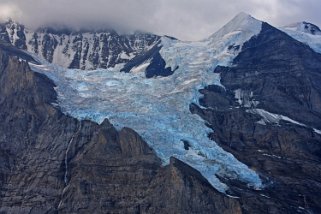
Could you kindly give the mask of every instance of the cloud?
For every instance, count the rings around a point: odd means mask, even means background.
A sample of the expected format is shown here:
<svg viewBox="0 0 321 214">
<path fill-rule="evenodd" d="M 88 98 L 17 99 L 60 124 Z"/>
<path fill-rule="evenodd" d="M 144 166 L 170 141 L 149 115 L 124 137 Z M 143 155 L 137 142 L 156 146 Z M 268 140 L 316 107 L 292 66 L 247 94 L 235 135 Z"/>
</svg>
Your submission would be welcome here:
<svg viewBox="0 0 321 214">
<path fill-rule="evenodd" d="M 256 18 L 266 21 L 276 26 L 283 25 L 303 20 L 310 21 L 319 25 L 321 24 L 321 5 L 320 0 L 226 0 L 115 0 L 0 0 L 0 19 L 9 16 L 31 27 L 36 27 L 50 23 L 62 23 L 66 25 L 89 25 L 93 23 L 105 24 L 123 29 L 130 30 L 138 29 L 163 35 L 164 34 L 187 40 L 198 40 L 206 37 L 214 32 L 237 14 L 242 11 L 252 14 Z"/>
<path fill-rule="evenodd" d="M 0 3 L 0 21 L 6 20 L 7 18 L 12 16 L 17 17 L 21 16 L 21 12 L 17 6 L 17 5 L 10 3 L 1 3 L 1 0 Z"/>
</svg>

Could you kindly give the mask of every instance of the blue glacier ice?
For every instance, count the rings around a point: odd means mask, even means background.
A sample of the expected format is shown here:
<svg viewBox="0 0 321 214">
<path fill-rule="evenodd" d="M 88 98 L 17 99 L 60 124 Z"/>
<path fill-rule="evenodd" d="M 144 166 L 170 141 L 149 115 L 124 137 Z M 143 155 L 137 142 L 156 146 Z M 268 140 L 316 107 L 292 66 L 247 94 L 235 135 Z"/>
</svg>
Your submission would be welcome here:
<svg viewBox="0 0 321 214">
<path fill-rule="evenodd" d="M 170 157 L 174 156 L 198 170 L 217 190 L 224 192 L 228 189 L 227 185 L 221 182 L 216 175 L 234 179 L 238 179 L 257 189 L 262 188 L 262 182 L 258 174 L 239 161 L 231 154 L 223 150 L 213 141 L 209 140 L 208 135 L 212 131 L 199 116 L 191 114 L 189 108 L 190 103 L 197 103 L 201 95 L 198 90 L 210 84 L 221 85 L 219 74 L 212 73 L 217 65 L 229 66 L 241 50 L 229 50 L 229 46 L 242 46 L 247 40 L 260 33 L 262 23 L 247 15 L 242 13 L 216 33 L 207 39 L 197 42 L 184 42 L 170 39 L 166 37 L 162 38 L 162 44 L 161 54 L 168 66 L 174 68 L 179 67 L 174 74 L 168 77 L 161 77 L 149 79 L 145 78 L 144 72 L 139 69 L 135 72 L 129 73 L 120 73 L 121 66 L 105 70 L 95 70 L 87 71 L 62 68 L 51 64 L 41 65 L 30 65 L 34 71 L 45 74 L 55 82 L 58 95 L 58 103 L 63 112 L 79 119 L 90 119 L 100 124 L 107 117 L 117 128 L 130 127 L 140 134 L 143 138 L 155 151 L 165 165 L 169 162 Z M 191 146 L 189 150 L 185 150 L 183 141 L 188 141 Z"/>
</svg>

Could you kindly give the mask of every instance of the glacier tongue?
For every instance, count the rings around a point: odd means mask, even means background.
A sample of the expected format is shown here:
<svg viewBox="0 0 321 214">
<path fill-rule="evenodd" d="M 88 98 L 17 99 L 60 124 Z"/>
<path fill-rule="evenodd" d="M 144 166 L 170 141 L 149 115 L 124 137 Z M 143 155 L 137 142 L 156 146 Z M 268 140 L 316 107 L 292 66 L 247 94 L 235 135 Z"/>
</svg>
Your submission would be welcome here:
<svg viewBox="0 0 321 214">
<path fill-rule="evenodd" d="M 135 73 L 122 73 L 119 66 L 112 69 L 87 71 L 80 70 L 64 69 L 50 64 L 41 66 L 31 65 L 33 70 L 45 74 L 57 84 L 58 101 L 61 109 L 66 113 L 80 119 L 90 119 L 100 123 L 107 117 L 117 128 L 129 127 L 138 132 L 155 151 L 165 164 L 169 163 L 169 158 L 173 156 L 183 161 L 198 170 L 219 191 L 224 192 L 229 188 L 216 177 L 218 175 L 233 179 L 238 179 L 255 188 L 262 188 L 262 182 L 257 174 L 235 158 L 232 154 L 225 151 L 214 142 L 208 139 L 208 135 L 211 131 L 200 117 L 190 113 L 189 106 L 192 102 L 197 103 L 200 97 L 199 89 L 211 84 L 220 85 L 220 76 L 212 72 L 217 65 L 230 65 L 233 59 L 238 55 L 240 48 L 230 48 L 230 46 L 240 47 L 253 36 L 259 34 L 262 23 L 242 13 L 215 35 L 206 40 L 198 42 L 183 42 L 162 37 L 162 45 L 161 54 L 168 66 L 173 68 L 180 66 L 173 75 L 161 78 L 146 79 L 143 72 Z M 190 145 L 189 149 L 183 148 L 186 141 Z"/>
</svg>

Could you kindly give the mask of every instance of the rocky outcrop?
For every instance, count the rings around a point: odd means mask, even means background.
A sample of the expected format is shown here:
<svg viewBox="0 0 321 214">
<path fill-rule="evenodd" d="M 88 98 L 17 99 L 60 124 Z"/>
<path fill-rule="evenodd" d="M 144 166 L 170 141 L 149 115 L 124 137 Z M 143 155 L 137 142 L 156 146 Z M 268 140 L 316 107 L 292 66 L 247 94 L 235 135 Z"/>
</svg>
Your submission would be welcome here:
<svg viewBox="0 0 321 214">
<path fill-rule="evenodd" d="M 145 69 L 145 74 L 146 78 L 151 78 L 155 77 L 160 76 L 164 77 L 172 75 L 178 68 L 177 66 L 173 71 L 170 67 L 166 67 L 166 63 L 164 59 L 162 57 L 159 51 L 163 48 L 160 41 L 158 44 L 145 53 L 142 54 L 135 57 L 127 63 L 125 65 L 121 70 L 121 72 L 127 72 L 127 73 L 131 72 L 139 67 L 144 66 L 142 65 L 147 64 L 146 68 Z M 169 38 L 173 40 L 175 39 L 173 38 Z"/>
<path fill-rule="evenodd" d="M 7 22 L 0 24 L 0 40 L 10 43 L 19 48 L 35 54 L 51 63 L 57 64 L 66 68 L 86 69 L 109 68 L 114 67 L 119 64 L 126 63 L 133 58 L 146 52 L 156 45 L 159 41 L 161 37 L 151 34 L 138 32 L 131 34 L 124 35 L 119 34 L 113 30 L 95 30 L 89 29 L 75 30 L 67 28 L 62 28 L 58 29 L 47 27 L 40 28 L 36 30 L 28 29 L 23 25 L 10 20 Z"/>
<path fill-rule="evenodd" d="M 203 108 L 194 104 L 190 106 L 191 111 L 200 115 L 214 131 L 210 136 L 221 146 L 261 175 L 265 182 L 266 188 L 262 191 L 254 191 L 237 182 L 231 181 L 226 181 L 230 186 L 233 194 L 239 197 L 245 213 L 321 213 L 321 182 L 320 178 L 321 168 L 321 136 L 316 129 L 320 129 L 321 121 L 320 107 L 321 91 L 321 55 L 317 54 L 307 46 L 293 39 L 282 32 L 264 23 L 260 34 L 252 39 L 243 46 L 242 51 L 236 59 L 232 67 L 219 67 L 214 71 L 221 74 L 221 81 L 225 88 L 217 86 L 210 86 L 200 91 L 205 96 L 199 101 Z M 283 119 L 265 118 L 256 113 L 258 108 L 275 115 L 283 115 Z"/>
<path fill-rule="evenodd" d="M 1 50 L 6 51 L 7 55 L 12 56 L 18 57 L 20 60 L 24 60 L 30 62 L 32 62 L 34 64 L 41 64 L 29 54 L 22 50 L 17 48 L 13 47 L 12 46 L 10 43 L 4 42 L 0 40 L 0 49 L 3 49 Z"/>
<path fill-rule="evenodd" d="M 0 161 L 0 213 L 157 213 L 241 213 L 242 209 L 238 200 L 230 198 L 216 191 L 198 172 L 181 162 L 173 158 L 168 166 L 163 167 L 160 161 L 139 135 L 132 130 L 127 128 L 118 131 L 106 119 L 101 125 L 88 121 L 79 121 L 61 113 L 60 109 L 55 104 L 57 96 L 53 88 L 55 86 L 47 77 L 31 71 L 27 63 L 13 56 L 9 56 L 8 52 L 1 49 L 0 54 Z"/>
</svg>

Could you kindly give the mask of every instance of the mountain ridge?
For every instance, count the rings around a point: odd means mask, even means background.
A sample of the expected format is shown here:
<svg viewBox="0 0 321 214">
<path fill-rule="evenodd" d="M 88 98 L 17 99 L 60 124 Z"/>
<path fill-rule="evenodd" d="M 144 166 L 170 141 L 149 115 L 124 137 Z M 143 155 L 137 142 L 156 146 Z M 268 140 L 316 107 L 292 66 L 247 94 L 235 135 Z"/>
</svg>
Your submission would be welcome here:
<svg viewBox="0 0 321 214">
<path fill-rule="evenodd" d="M 123 71 L 128 72 L 134 68 L 131 61 L 136 57 L 135 61 L 153 49 L 160 43 L 162 36 L 160 36 L 140 31 L 136 31 L 130 34 L 121 34 L 111 29 L 102 27 L 78 28 L 66 26 L 43 26 L 35 30 L 31 30 L 9 18 L 8 21 L 0 24 L 0 39 L 4 41 L 8 42 L 21 49 L 26 50 L 51 63 L 59 65 L 66 68 L 72 68 L 86 70 L 92 70 L 100 68 L 106 69 L 124 65 Z M 304 21 L 279 28 L 280 29 L 299 41 L 308 45 L 316 51 L 321 53 L 321 32 L 318 26 Z M 255 22 L 259 23 L 260 21 L 255 19 L 249 14 L 242 12 L 234 17 L 229 23 L 207 38 L 202 41 L 210 40 L 214 36 L 220 34 L 227 34 L 223 31 L 229 31 L 228 27 L 237 28 L 243 26 L 244 31 L 251 31 L 251 27 L 255 27 Z M 166 71 L 166 68 L 162 68 L 163 71 L 159 74 L 153 72 L 156 76 L 168 73 L 169 74 L 174 71 Z M 307 34 L 314 36 L 312 40 Z M 247 30 L 245 28 L 246 22 L 248 22 Z"/>
<path fill-rule="evenodd" d="M 19 48 L 35 54 L 51 63 L 54 63 L 67 68 L 86 69 L 107 68 L 116 66 L 118 64 L 125 63 L 130 59 L 137 55 L 149 50 L 151 48 L 156 45 L 160 37 L 155 35 L 141 32 L 136 32 L 132 34 L 118 34 L 116 31 L 108 29 L 93 30 L 84 29 L 74 30 L 71 28 L 63 28 L 59 29 L 52 27 L 44 27 L 33 30 L 28 29 L 23 25 L 15 22 L 11 20 L 0 25 L 0 39 L 10 43 Z"/>
<path fill-rule="evenodd" d="M 321 31 L 319 27 L 317 25 L 304 21 L 300 22 L 299 22 L 284 26 L 282 28 L 293 30 L 300 31 L 306 33 L 308 33 L 314 35 L 321 35 Z"/>
</svg>

